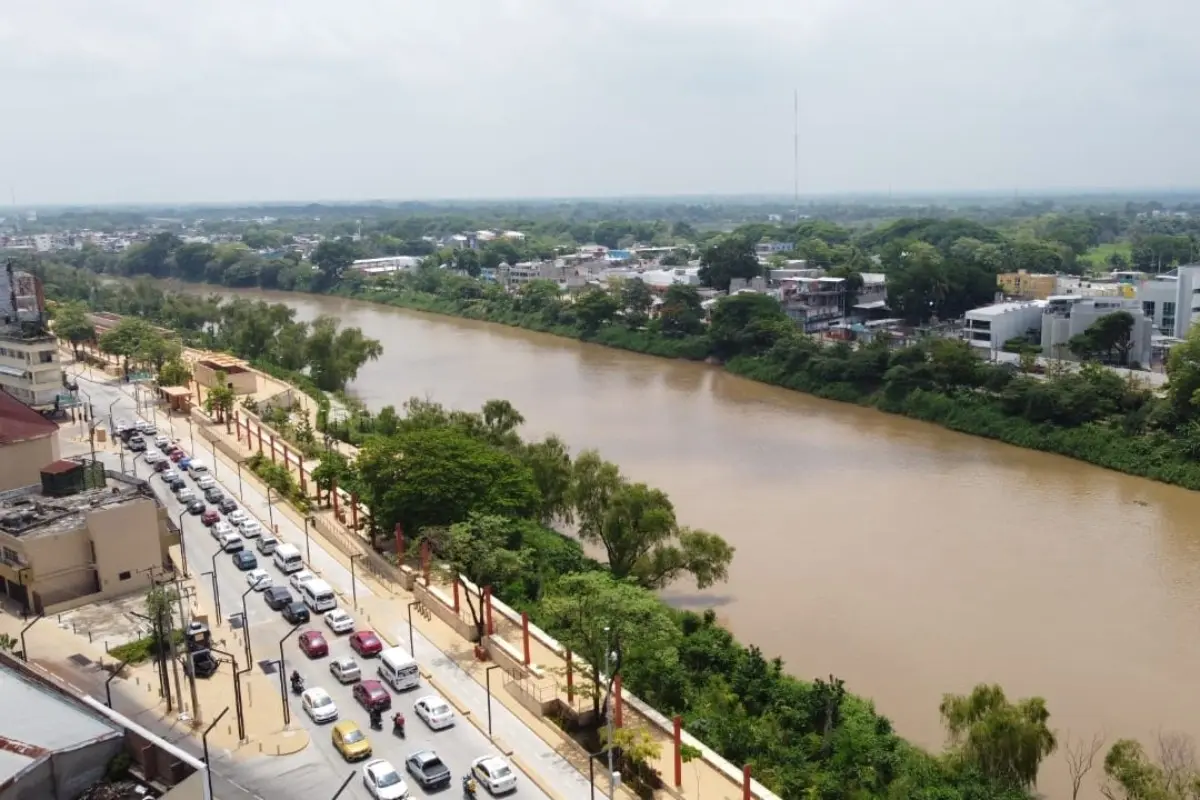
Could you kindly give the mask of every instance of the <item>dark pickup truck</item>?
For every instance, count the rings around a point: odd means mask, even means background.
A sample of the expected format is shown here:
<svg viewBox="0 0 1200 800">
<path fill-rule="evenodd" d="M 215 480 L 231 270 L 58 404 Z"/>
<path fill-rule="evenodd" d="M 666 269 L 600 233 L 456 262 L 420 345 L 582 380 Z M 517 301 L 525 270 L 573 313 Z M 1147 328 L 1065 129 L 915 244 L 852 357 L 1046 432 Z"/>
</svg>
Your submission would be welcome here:
<svg viewBox="0 0 1200 800">
<path fill-rule="evenodd" d="M 214 674 L 217 670 L 219 665 L 210 651 L 206 650 L 190 653 L 190 658 L 185 663 L 185 670 L 190 674 L 193 669 L 196 677 L 201 678 L 207 678 Z"/>
</svg>

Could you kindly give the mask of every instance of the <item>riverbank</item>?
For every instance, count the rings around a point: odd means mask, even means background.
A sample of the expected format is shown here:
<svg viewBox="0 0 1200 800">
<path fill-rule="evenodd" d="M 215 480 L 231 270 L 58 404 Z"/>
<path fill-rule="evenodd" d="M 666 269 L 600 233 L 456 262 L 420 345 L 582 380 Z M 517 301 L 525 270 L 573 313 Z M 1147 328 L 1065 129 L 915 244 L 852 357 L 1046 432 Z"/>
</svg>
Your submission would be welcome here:
<svg viewBox="0 0 1200 800">
<path fill-rule="evenodd" d="M 815 381 L 809 370 L 798 370 L 772 359 L 771 354 L 734 356 L 719 367 L 738 376 L 826 399 L 858 405 L 931 423 L 956 431 L 1024 448 L 1064 456 L 1129 475 L 1146 478 L 1192 490 L 1200 490 L 1200 463 L 1190 458 L 1172 435 L 1160 430 L 1144 431 L 1105 418 L 1070 427 L 1036 422 L 1006 412 L 993 397 L 973 392 L 945 392 L 918 387 L 903 393 L 854 384 L 851 380 Z M 611 324 L 590 335 L 571 325 L 549 323 L 539 315 L 495 310 L 485 302 L 467 304 L 428 292 L 367 290 L 356 292 L 338 291 L 334 295 L 418 311 L 499 324 L 658 357 L 700 361 L 710 357 L 712 346 L 704 334 L 671 339 L 650 331 L 636 331 Z"/>
</svg>

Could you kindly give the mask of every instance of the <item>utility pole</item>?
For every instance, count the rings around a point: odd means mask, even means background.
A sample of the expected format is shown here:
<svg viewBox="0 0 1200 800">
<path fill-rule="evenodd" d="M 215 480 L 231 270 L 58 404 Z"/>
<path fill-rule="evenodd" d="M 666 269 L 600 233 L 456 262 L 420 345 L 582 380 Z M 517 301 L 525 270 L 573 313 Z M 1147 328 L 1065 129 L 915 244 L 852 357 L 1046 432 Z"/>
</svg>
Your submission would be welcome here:
<svg viewBox="0 0 1200 800">
<path fill-rule="evenodd" d="M 185 671 L 188 677 L 192 703 L 193 715 L 194 720 L 200 720 L 201 716 L 196 683 L 195 668 L 191 661 L 191 652 L 189 644 L 186 639 L 187 627 L 187 622 L 185 617 L 183 601 L 185 592 L 181 584 L 182 578 L 176 578 L 175 582 L 181 628 L 185 636 L 184 649 L 185 655 L 189 660 L 191 668 Z M 194 587 L 187 587 L 187 597 L 191 597 L 194 591 Z"/>
</svg>

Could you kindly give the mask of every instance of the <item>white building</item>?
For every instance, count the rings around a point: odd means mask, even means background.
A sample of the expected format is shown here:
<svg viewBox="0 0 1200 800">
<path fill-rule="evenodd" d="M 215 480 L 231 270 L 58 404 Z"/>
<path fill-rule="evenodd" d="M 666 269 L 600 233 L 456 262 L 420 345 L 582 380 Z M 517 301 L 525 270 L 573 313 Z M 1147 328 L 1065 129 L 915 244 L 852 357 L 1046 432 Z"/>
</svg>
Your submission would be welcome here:
<svg viewBox="0 0 1200 800">
<path fill-rule="evenodd" d="M 62 366 L 58 354 L 55 339 L 51 336 L 25 337 L 8 329 L 0 329 L 0 391 L 5 391 L 21 402 L 36 409 L 54 408 L 59 395 L 64 393 Z"/>
<path fill-rule="evenodd" d="M 421 258 L 412 256 L 391 256 L 379 258 L 360 259 L 353 262 L 350 268 L 366 274 L 381 274 L 414 269 L 419 265 Z"/>
<path fill-rule="evenodd" d="M 1200 265 L 1193 264 L 1184 266 L 1141 282 L 1137 290 L 1137 299 L 1141 302 L 1144 315 L 1152 318 L 1156 329 L 1160 334 L 1181 339 L 1185 338 L 1190 328 L 1200 317 Z"/>
<path fill-rule="evenodd" d="M 963 337 L 972 346 L 994 352 L 999 351 L 1007 340 L 1024 336 L 1031 331 L 1041 330 L 1043 311 L 1046 305 L 1046 301 L 1034 301 L 1001 303 L 972 310 L 966 313 Z"/>
<path fill-rule="evenodd" d="M 1148 367 L 1151 363 L 1152 353 L 1153 321 L 1143 313 L 1137 301 L 1111 297 L 1085 297 L 1062 295 L 1048 298 L 1042 320 L 1041 346 L 1044 357 L 1063 359 L 1072 357 L 1067 345 L 1071 338 L 1083 333 L 1100 318 L 1121 311 L 1129 312 L 1134 319 L 1128 363 Z"/>
</svg>

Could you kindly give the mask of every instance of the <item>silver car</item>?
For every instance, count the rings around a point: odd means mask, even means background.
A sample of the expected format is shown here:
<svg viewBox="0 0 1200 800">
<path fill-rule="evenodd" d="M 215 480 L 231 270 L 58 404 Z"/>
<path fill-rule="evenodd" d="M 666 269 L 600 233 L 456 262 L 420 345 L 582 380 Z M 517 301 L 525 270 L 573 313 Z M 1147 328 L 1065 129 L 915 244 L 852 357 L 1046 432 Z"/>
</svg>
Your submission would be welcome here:
<svg viewBox="0 0 1200 800">
<path fill-rule="evenodd" d="M 340 683 L 344 684 L 358 682 L 361 678 L 361 670 L 354 658 L 344 657 L 332 659 L 329 664 L 329 669 L 331 673 Z"/>
</svg>

